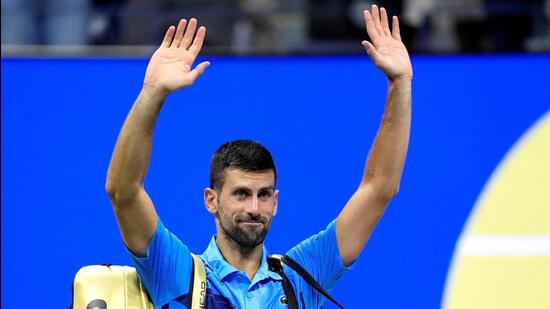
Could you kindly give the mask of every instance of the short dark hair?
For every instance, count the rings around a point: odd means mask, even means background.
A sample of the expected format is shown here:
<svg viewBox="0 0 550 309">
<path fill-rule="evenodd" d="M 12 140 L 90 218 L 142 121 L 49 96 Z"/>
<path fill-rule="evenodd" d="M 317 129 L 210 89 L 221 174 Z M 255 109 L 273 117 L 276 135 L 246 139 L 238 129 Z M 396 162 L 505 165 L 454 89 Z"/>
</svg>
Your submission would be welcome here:
<svg viewBox="0 0 550 309">
<path fill-rule="evenodd" d="M 269 170 L 273 170 L 275 181 L 277 180 L 277 173 L 273 159 L 268 149 L 256 141 L 250 140 L 235 140 L 223 144 L 217 149 L 212 158 L 210 166 L 210 187 L 216 190 L 221 190 L 225 180 L 225 170 L 229 168 L 233 168 L 248 172 L 260 172 Z"/>
</svg>

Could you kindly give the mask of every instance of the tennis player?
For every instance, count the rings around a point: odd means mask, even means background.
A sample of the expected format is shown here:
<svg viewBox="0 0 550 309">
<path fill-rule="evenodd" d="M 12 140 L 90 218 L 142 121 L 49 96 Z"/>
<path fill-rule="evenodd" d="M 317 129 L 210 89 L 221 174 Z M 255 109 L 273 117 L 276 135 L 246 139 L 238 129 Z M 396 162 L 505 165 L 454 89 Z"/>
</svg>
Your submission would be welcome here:
<svg viewBox="0 0 550 309">
<path fill-rule="evenodd" d="M 193 262 L 191 254 L 183 242 L 193 236 L 182 235 L 182 241 L 165 227 L 156 212 L 152 200 L 145 190 L 143 183 L 149 164 L 154 127 L 167 95 L 190 86 L 205 72 L 210 63 L 203 62 L 192 68 L 204 42 L 206 27 L 197 27 L 197 20 L 180 20 L 178 27 L 170 26 L 161 45 L 151 58 L 147 68 L 142 90 L 130 111 L 119 134 L 109 167 L 106 188 L 112 202 L 124 243 L 135 263 L 140 277 L 156 308 L 188 308 L 189 291 Z M 217 231 L 200 257 L 205 264 L 207 275 L 206 295 L 202 302 L 206 308 L 288 308 L 280 275 L 268 269 L 264 240 L 278 208 L 277 174 L 272 155 L 263 145 L 251 140 L 229 141 L 221 146 L 213 156 L 210 169 L 210 187 L 204 190 L 204 199 L 207 210 L 212 214 Z M 286 254 L 307 270 L 324 289 L 329 290 L 337 280 L 355 262 L 388 204 L 397 193 L 408 147 L 411 116 L 411 84 L 413 73 L 409 56 L 400 36 L 398 17 L 389 20 L 385 9 L 373 5 L 371 9 L 363 11 L 367 32 L 371 40 L 361 42 L 373 62 L 388 78 L 388 91 L 383 118 L 365 164 L 362 180 L 338 216 L 321 231 L 293 247 Z M 325 299 L 291 269 L 284 268 L 285 272 L 295 291 L 299 308 L 319 308 Z M 368 103 L 368 92 L 362 91 L 358 95 Z"/>
</svg>

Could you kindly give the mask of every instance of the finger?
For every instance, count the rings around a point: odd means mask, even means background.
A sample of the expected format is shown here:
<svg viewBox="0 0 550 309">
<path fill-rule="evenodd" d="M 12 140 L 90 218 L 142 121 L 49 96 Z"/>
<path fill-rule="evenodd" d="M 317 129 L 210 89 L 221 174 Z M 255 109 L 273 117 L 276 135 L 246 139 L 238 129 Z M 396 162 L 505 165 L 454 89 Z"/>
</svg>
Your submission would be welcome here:
<svg viewBox="0 0 550 309">
<path fill-rule="evenodd" d="M 163 40 L 161 44 L 161 47 L 169 47 L 173 37 L 175 31 L 175 27 L 174 26 L 170 26 L 167 31 Z"/>
<path fill-rule="evenodd" d="M 362 44 L 365 48 L 367 53 L 375 63 L 377 63 L 380 56 L 378 52 L 376 50 L 373 44 L 367 41 L 363 41 Z"/>
<path fill-rule="evenodd" d="M 181 19 L 177 27 L 174 40 L 173 39 L 172 46 L 175 47 L 179 47 L 183 38 L 183 36 L 185 28 L 187 22 L 185 19 Z"/>
<path fill-rule="evenodd" d="M 201 63 L 194 69 L 189 73 L 190 77 L 194 83 L 204 72 L 206 69 L 210 64 L 211 63 L 207 61 Z"/>
<path fill-rule="evenodd" d="M 392 25 L 392 34 L 393 38 L 394 38 L 401 41 L 400 31 L 398 18 L 397 16 L 393 16 Z"/>
<path fill-rule="evenodd" d="M 192 43 L 194 34 L 196 29 L 197 21 L 195 18 L 191 18 L 189 22 L 183 38 L 182 42 L 180 46 L 182 48 L 188 49 Z"/>
<path fill-rule="evenodd" d="M 200 51 L 202 47 L 204 41 L 206 30 L 206 28 L 202 26 L 198 29 L 198 30 L 195 38 L 192 45 L 191 45 L 190 49 L 189 49 L 192 54 L 196 56 Z"/>
<path fill-rule="evenodd" d="M 371 40 L 374 41 L 379 37 L 378 33 L 375 28 L 372 15 L 371 14 L 368 10 L 365 10 L 364 13 L 365 20 L 367 31 L 368 34 Z"/>
<path fill-rule="evenodd" d="M 379 10 L 377 6 L 373 4 L 372 7 L 372 14 L 373 20 L 375 27 L 376 30 L 381 36 L 383 33 L 382 27 L 380 21 L 380 17 Z"/>
<path fill-rule="evenodd" d="M 381 18 L 381 24 L 384 34 L 391 36 L 391 33 L 389 28 L 388 17 L 387 12 L 385 8 L 381 8 L 380 10 Z"/>
</svg>

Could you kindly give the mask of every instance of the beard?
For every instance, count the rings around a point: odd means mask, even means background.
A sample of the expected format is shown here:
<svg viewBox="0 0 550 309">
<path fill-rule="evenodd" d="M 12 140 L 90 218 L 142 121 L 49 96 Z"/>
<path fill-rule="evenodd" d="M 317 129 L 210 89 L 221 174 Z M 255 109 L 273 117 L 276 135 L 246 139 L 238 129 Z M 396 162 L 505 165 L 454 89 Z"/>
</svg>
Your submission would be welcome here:
<svg viewBox="0 0 550 309">
<path fill-rule="evenodd" d="M 247 251 L 252 249 L 263 243 L 267 234 L 269 229 L 268 220 L 260 215 L 257 217 L 252 217 L 245 215 L 236 218 L 234 223 L 230 217 L 225 214 L 223 206 L 218 203 L 218 217 L 223 234 L 243 249 Z M 249 225 L 244 222 L 251 222 L 258 223 L 260 224 Z"/>
</svg>

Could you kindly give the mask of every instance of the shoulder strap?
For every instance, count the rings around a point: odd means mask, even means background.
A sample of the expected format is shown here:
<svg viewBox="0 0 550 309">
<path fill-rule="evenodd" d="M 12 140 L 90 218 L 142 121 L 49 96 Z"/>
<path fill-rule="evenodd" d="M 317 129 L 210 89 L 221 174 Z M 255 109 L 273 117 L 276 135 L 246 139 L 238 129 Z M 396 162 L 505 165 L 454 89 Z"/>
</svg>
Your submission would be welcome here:
<svg viewBox="0 0 550 309">
<path fill-rule="evenodd" d="M 282 262 L 279 255 L 271 255 L 267 257 L 268 262 L 268 266 L 270 270 L 279 274 L 282 278 L 282 283 L 284 292 L 287 299 L 288 309 L 298 309 L 297 301 L 293 287 L 288 278 L 284 272 L 282 266 Z"/>
<path fill-rule="evenodd" d="M 189 286 L 187 305 L 188 309 L 200 309 L 204 308 L 205 301 L 206 295 L 206 272 L 204 264 L 200 257 L 194 254 L 191 254 L 193 259 L 191 276 Z M 169 304 L 165 304 L 161 309 L 169 309 Z"/>
<path fill-rule="evenodd" d="M 320 285 L 303 267 L 293 260 L 287 255 L 282 256 L 280 255 L 271 255 L 275 256 L 288 266 L 298 273 L 302 278 L 319 292 L 339 307 L 343 309 L 343 306 L 336 301 L 330 294 L 323 289 Z"/>
<path fill-rule="evenodd" d="M 206 272 L 204 264 L 200 257 L 196 255 L 192 254 L 193 260 L 193 264 L 190 284 L 189 289 L 189 300 L 188 307 L 191 309 L 195 309 L 204 308 L 204 306 L 206 295 Z"/>
</svg>

